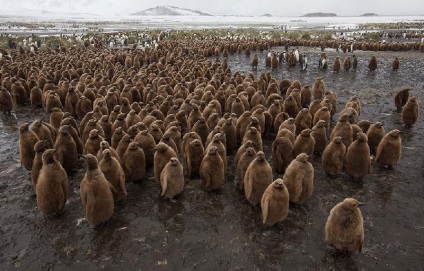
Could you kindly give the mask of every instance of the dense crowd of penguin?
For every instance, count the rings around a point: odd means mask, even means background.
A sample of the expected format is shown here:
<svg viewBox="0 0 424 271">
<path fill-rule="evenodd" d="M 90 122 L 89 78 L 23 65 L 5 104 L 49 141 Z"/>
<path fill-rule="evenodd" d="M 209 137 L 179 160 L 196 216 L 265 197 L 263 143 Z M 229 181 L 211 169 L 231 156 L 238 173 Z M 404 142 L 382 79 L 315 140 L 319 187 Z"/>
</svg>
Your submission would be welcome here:
<svg viewBox="0 0 424 271">
<path fill-rule="evenodd" d="M 80 194 L 85 217 L 92 227 L 108 221 L 113 215 L 115 202 L 124 200 L 127 195 L 125 183 L 145 181 L 146 172 L 153 169 L 155 182 L 161 187 L 161 196 L 171 199 L 183 192 L 185 179 L 201 178 L 206 192 L 223 188 L 228 170 L 236 172 L 239 190 L 244 190 L 247 201 L 262 208 L 263 224 L 271 226 L 286 219 L 290 204 L 304 204 L 313 193 L 314 169 L 309 160 L 312 155 L 321 156 L 322 166 L 328 175 L 335 176 L 343 172 L 354 179 L 363 180 L 370 172 L 372 154 L 376 163 L 391 168 L 401 159 L 401 139 L 399 130 L 385 131 L 382 123 L 361 119 L 361 100 L 355 96 L 351 97 L 342 109 L 337 108 L 337 94 L 327 90 L 323 78 L 317 78 L 310 86 L 286 79 L 279 81 L 268 71 L 257 76 L 230 71 L 226 59 L 222 63 L 219 57 L 234 53 L 269 50 L 273 46 L 284 45 L 280 40 L 219 40 L 177 41 L 161 40 L 156 48 L 112 50 L 101 46 L 84 46 L 29 52 L 23 49 L 2 51 L 0 110 L 7 114 L 17 105 L 30 105 L 44 108 L 49 120 L 39 119 L 21 125 L 19 129 L 19 156 L 22 166 L 30 172 L 38 209 L 46 214 L 63 212 L 68 196 L 68 179 L 78 167 L 79 158 L 86 160 L 87 170 L 80 184 Z M 328 244 L 341 251 L 360 252 L 364 241 L 363 219 L 359 208 L 362 204 L 354 198 L 347 198 L 332 208 L 325 227 L 325 238 Z M 409 88 L 396 94 L 395 105 L 406 127 L 412 127 L 418 120 L 419 108 L 415 97 L 409 97 Z M 264 153 L 262 137 L 274 138 L 271 153 Z M 393 44 L 384 48 L 401 50 L 423 46 L 414 44 Z M 288 65 L 296 65 L 299 61 L 289 52 L 287 58 Z M 235 168 L 229 168 L 227 157 L 235 154 Z M 336 113 L 340 113 L 336 125 L 331 130 L 330 123 Z M 374 56 L 370 61 L 369 70 L 375 69 L 377 64 Z M 332 71 L 338 71 L 342 66 L 337 58 Z M 382 44 L 361 44 L 361 50 Z M 291 45 L 304 46 L 309 45 L 291 40 Z M 274 181 L 273 171 L 283 176 Z M 253 59 L 252 66 L 258 61 L 257 54 Z M 273 67 L 275 59 L 267 59 Z M 271 155 L 271 164 L 265 157 Z"/>
</svg>

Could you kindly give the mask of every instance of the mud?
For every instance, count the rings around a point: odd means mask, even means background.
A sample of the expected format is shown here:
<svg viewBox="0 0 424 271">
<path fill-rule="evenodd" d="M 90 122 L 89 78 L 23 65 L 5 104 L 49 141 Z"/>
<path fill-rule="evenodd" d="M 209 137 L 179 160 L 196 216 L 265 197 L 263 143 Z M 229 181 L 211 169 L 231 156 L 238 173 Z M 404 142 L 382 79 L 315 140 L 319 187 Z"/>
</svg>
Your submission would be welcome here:
<svg viewBox="0 0 424 271">
<path fill-rule="evenodd" d="M 307 73 L 301 73 L 298 67 L 289 69 L 284 65 L 272 75 L 280 80 L 284 78 L 298 79 L 304 84 L 312 84 L 315 77 L 323 77 L 327 87 L 337 93 L 339 111 L 351 95 L 358 95 L 363 102 L 361 119 L 384 122 L 385 130 L 400 129 L 402 133 L 402 157 L 400 163 L 391 170 L 380 169 L 373 161 L 371 174 L 360 184 L 343 175 L 333 179 L 326 176 L 318 158 L 313 159 L 315 174 L 313 196 L 302 206 L 291 205 L 288 218 L 276 226 L 270 228 L 263 226 L 260 207 L 252 208 L 236 187 L 234 157 L 229 158 L 229 172 L 223 190 L 216 193 L 208 193 L 202 190 L 200 180 L 187 180 L 183 194 L 173 202 L 159 198 L 160 189 L 153 178 L 153 169 L 149 170 L 148 178 L 141 185 L 127 184 L 128 198 L 115 207 L 115 213 L 110 222 L 96 229 L 90 228 L 84 219 L 79 194 L 79 184 L 85 172 L 85 165 L 81 163 L 78 172 L 70 178 L 70 194 L 64 213 L 58 216 L 45 216 L 37 210 L 29 173 L 21 167 L 18 157 L 18 128 L 21 123 L 44 115 L 42 110 L 29 107 L 16 107 L 13 118 L 2 116 L 0 127 L 0 270 L 157 270 L 326 270 L 422 270 L 424 263 L 424 192 L 423 183 L 424 171 L 423 150 L 424 146 L 423 113 L 413 129 L 403 129 L 399 113 L 394 112 L 394 93 L 404 87 L 409 87 L 423 105 L 424 73 L 424 54 L 415 52 L 355 52 L 359 61 L 357 73 L 341 71 L 337 75 L 330 72 L 336 53 L 329 50 L 330 71 L 317 71 L 319 50 L 299 47 L 308 54 L 309 67 Z M 325 245 L 324 227 L 331 208 L 346 197 L 353 197 L 369 204 L 361 209 L 364 217 L 365 243 L 361 254 L 350 256 L 336 254 Z M 243 54 L 229 56 L 228 63 L 233 71 L 250 72 L 250 60 Z M 379 66 L 376 72 L 367 72 L 366 67 L 371 54 L 376 54 Z M 267 159 L 271 159 L 271 145 L 275 135 L 270 135 L 263 140 Z M 395 55 L 400 57 L 401 65 L 397 73 L 391 72 L 391 63 Z M 265 70 L 264 53 L 260 54 L 259 73 Z M 345 54 L 337 53 L 343 62 Z M 274 173 L 274 178 L 282 176 Z"/>
</svg>

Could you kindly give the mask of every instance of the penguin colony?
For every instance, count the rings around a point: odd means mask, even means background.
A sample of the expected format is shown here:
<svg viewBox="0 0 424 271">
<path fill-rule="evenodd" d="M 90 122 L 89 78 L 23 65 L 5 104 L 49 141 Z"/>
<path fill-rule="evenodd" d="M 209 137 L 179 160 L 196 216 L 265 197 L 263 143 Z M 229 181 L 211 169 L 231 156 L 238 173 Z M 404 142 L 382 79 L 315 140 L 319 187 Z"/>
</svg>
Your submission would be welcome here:
<svg viewBox="0 0 424 271">
<path fill-rule="evenodd" d="M 87 167 L 85 175 L 80 184 L 80 195 L 86 219 L 93 227 L 105 222 L 113 216 L 115 203 L 127 198 L 126 182 L 145 182 L 146 171 L 153 171 L 161 196 L 171 199 L 183 192 L 185 179 L 201 178 L 205 192 L 223 188 L 229 170 L 235 170 L 239 189 L 243 191 L 249 204 L 262 206 L 263 224 L 272 226 L 289 216 L 289 204 L 303 204 L 312 196 L 314 184 L 314 169 L 309 160 L 312 155 L 321 156 L 322 165 L 328 175 L 335 176 L 343 172 L 354 179 L 363 180 L 370 172 L 371 154 L 375 154 L 375 162 L 392 169 L 401 159 L 401 140 L 399 130 L 385 131 L 382 123 L 359 120 L 361 113 L 361 102 L 358 97 L 351 97 L 342 109 L 338 108 L 336 93 L 327 90 L 321 77 L 310 86 L 286 79 L 279 81 L 266 71 L 256 78 L 253 74 L 233 73 L 218 57 L 238 52 L 263 51 L 281 43 L 281 41 L 220 41 L 162 41 L 157 48 L 113 50 L 86 46 L 31 52 L 11 50 L 9 62 L 1 68 L 0 110 L 9 115 L 14 106 L 30 104 L 43 108 L 49 118 L 22 124 L 19 129 L 19 155 L 22 166 L 31 172 L 31 180 L 36 196 L 37 207 L 45 214 L 60 214 L 65 207 L 68 191 L 68 178 L 78 167 L 79 158 L 86 160 Z M 361 251 L 364 238 L 362 217 L 358 200 L 347 198 L 332 209 L 325 228 L 325 240 L 336 249 L 353 253 Z M 395 105 L 406 127 L 412 127 L 418 119 L 419 107 L 415 97 L 409 97 L 409 90 L 402 90 L 396 95 Z M 275 136 L 269 163 L 263 148 L 263 137 Z M 235 156 L 235 169 L 229 169 L 227 158 L 230 154 Z M 331 131 L 330 123 L 336 113 L 340 113 L 336 124 Z M 342 65 L 338 58 L 332 70 L 338 73 Z M 258 57 L 254 54 L 251 68 L 257 69 Z M 368 68 L 375 70 L 377 64 L 374 56 Z M 345 70 L 350 69 L 350 57 L 342 64 Z M 275 54 L 268 65 L 275 69 Z M 273 171 L 283 175 L 275 180 Z M 215 53 L 215 60 L 208 59 Z"/>
</svg>

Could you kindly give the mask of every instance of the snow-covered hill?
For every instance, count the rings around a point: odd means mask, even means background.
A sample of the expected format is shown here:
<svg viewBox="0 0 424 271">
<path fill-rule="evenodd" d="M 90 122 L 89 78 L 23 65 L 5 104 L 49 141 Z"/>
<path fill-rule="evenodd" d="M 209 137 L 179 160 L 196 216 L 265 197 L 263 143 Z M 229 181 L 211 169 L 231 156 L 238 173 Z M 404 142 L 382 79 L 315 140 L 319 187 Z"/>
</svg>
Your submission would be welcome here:
<svg viewBox="0 0 424 271">
<path fill-rule="evenodd" d="M 181 8 L 173 6 L 166 5 L 164 6 L 159 6 L 152 8 L 147 9 L 136 13 L 131 14 L 131 15 L 144 16 L 211 16 L 213 15 L 209 14 L 196 10 L 194 10 L 183 8 Z"/>
</svg>

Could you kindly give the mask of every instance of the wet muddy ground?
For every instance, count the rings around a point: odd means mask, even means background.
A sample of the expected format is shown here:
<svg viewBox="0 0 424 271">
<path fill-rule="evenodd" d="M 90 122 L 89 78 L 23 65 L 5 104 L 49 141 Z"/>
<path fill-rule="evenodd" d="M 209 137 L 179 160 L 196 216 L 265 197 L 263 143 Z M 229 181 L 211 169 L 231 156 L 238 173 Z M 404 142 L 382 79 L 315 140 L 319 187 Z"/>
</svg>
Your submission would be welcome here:
<svg viewBox="0 0 424 271">
<path fill-rule="evenodd" d="M 372 163 L 372 173 L 360 184 L 343 175 L 331 180 L 326 176 L 318 158 L 313 159 L 315 174 L 313 195 L 303 206 L 292 205 L 287 219 L 272 228 L 263 226 L 260 206 L 253 209 L 235 185 L 235 167 L 231 156 L 226 184 L 221 192 L 209 193 L 202 190 L 200 180 L 187 180 L 183 194 L 174 203 L 160 198 L 159 189 L 150 170 L 148 179 L 141 184 L 127 184 L 128 198 L 115 207 L 115 214 L 109 223 L 95 229 L 90 228 L 85 220 L 79 195 L 79 184 L 85 172 L 85 166 L 81 164 L 77 173 L 70 178 L 70 194 L 64 213 L 59 216 L 45 216 L 37 210 L 28 172 L 20 166 L 18 158 L 18 128 L 21 123 L 44 115 L 42 110 L 29 107 L 15 108 L 15 119 L 2 116 L 0 127 L 0 270 L 140 270 L 295 270 L 423 270 L 424 266 L 424 160 L 424 129 L 422 112 L 418 123 L 411 129 L 403 128 L 399 113 L 394 112 L 394 93 L 404 87 L 410 87 L 422 105 L 424 100 L 424 54 L 416 52 L 355 52 L 359 61 L 359 69 L 357 73 L 341 71 L 337 74 L 317 70 L 319 49 L 300 47 L 300 52 L 306 51 L 309 59 L 309 70 L 305 73 L 299 72 L 299 67 L 289 69 L 285 66 L 271 74 L 279 80 L 283 78 L 298 79 L 304 84 L 312 84 L 315 77 L 322 76 L 328 89 L 335 91 L 339 99 L 339 111 L 351 95 L 358 95 L 363 103 L 361 119 L 384 122 L 386 132 L 396 128 L 402 131 L 402 157 L 400 163 L 391 170 L 380 169 L 376 164 Z M 333 253 L 326 245 L 324 239 L 324 227 L 331 208 L 346 197 L 353 197 L 370 204 L 362 208 L 364 219 L 365 241 L 362 253 L 350 257 Z M 244 54 L 229 56 L 229 64 L 233 71 L 250 72 L 250 60 Z M 377 55 L 379 66 L 376 72 L 367 72 L 366 67 L 371 54 Z M 271 146 L 274 134 L 264 138 L 266 157 L 271 160 Z M 391 72 L 391 63 L 395 55 L 399 57 L 402 65 L 397 73 Z M 333 50 L 328 50 L 330 69 L 336 54 Z M 264 52 L 260 56 L 259 73 L 264 71 Z M 342 61 L 346 54 L 338 53 Z"/>
</svg>

